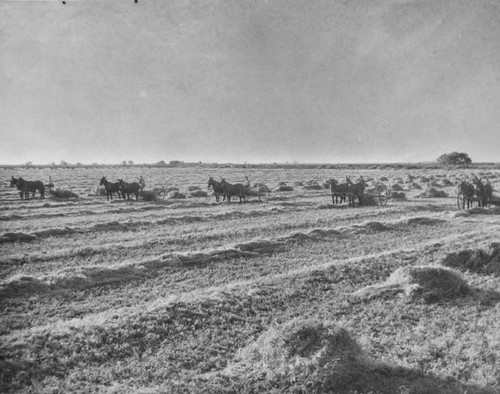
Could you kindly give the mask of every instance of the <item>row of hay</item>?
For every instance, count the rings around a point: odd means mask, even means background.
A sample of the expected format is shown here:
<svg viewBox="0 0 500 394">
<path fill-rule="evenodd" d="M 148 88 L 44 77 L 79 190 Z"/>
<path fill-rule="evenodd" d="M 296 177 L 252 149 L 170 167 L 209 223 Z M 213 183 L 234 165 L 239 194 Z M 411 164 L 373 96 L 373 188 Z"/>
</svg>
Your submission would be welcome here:
<svg viewBox="0 0 500 394">
<path fill-rule="evenodd" d="M 64 288 L 81 289 L 98 286 L 103 284 L 136 280 L 144 276 L 152 275 L 157 270 L 167 266 L 201 266 L 216 261 L 235 258 L 250 258 L 280 251 L 288 245 L 300 242 L 322 242 L 334 239 L 346 234 L 365 232 L 369 233 L 397 229 L 397 225 L 385 224 L 378 222 L 369 222 L 340 228 L 316 228 L 305 232 L 299 231 L 273 239 L 261 239 L 236 244 L 227 248 L 189 253 L 170 253 L 146 261 L 123 264 L 109 267 L 98 266 L 92 267 L 84 267 L 77 270 L 67 270 L 51 275 L 47 275 L 39 278 L 17 277 L 10 278 L 0 283 L 0 295 L 7 297 L 17 297 L 39 292 Z M 97 228 L 104 230 L 114 229 L 120 231 L 126 228 L 123 224 L 116 222 L 101 224 Z M 434 224 L 437 219 L 415 218 L 413 222 L 411 218 L 405 223 L 428 224 Z"/>
</svg>

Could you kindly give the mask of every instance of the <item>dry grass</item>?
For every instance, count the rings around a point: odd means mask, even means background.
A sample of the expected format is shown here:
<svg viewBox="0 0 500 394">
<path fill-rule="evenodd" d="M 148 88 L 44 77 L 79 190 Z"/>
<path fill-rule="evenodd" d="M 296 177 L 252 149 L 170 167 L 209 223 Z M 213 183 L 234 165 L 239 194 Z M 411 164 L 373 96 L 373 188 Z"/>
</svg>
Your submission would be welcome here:
<svg viewBox="0 0 500 394">
<path fill-rule="evenodd" d="M 498 393 L 499 383 L 499 304 L 497 212 L 495 208 L 467 210 L 467 216 L 455 216 L 456 203 L 453 199 L 417 200 L 413 190 L 406 191 L 407 199 L 382 206 L 333 206 L 329 190 L 298 188 L 257 204 L 217 204 L 213 198 L 131 202 L 90 195 L 73 201 L 23 201 L 10 188 L 0 189 L 3 232 L 0 236 L 0 336 L 0 391 L 35 393 L 64 392 L 171 392 L 252 393 L 259 392 L 420 393 Z M 454 176 L 437 170 L 411 170 L 377 166 L 370 169 L 244 170 L 217 167 L 212 174 L 230 179 L 249 179 L 272 185 L 309 185 L 308 180 L 364 176 L 370 182 L 383 178 L 387 184 L 422 185 L 421 176 L 445 186 Z M 161 185 L 183 194 L 206 189 L 207 177 L 197 169 L 142 169 L 134 166 L 127 174 L 109 173 L 108 178 L 144 176 L 148 185 Z M 51 175 L 58 185 L 78 181 L 74 191 L 82 196 L 97 187 L 101 174 L 92 169 L 59 170 Z M 361 300 L 352 294 L 365 291 Z"/>
</svg>

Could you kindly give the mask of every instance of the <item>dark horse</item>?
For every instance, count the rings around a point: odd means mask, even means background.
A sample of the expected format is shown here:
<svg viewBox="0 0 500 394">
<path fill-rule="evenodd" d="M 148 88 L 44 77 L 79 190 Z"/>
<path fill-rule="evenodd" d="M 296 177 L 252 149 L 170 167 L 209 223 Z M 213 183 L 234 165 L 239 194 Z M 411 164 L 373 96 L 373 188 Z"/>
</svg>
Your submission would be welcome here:
<svg viewBox="0 0 500 394">
<path fill-rule="evenodd" d="M 472 208 L 473 203 L 474 199 L 474 194 L 475 192 L 474 185 L 470 183 L 465 181 L 461 181 L 458 185 L 457 200 L 458 208 L 465 209 L 465 204 L 467 201 L 467 209 Z"/>
<path fill-rule="evenodd" d="M 136 182 L 129 183 L 125 182 L 121 179 L 118 180 L 119 188 L 123 198 L 125 198 L 125 194 L 130 201 L 130 195 L 132 192 L 135 196 L 137 201 L 139 198 L 139 196 L 141 188 L 140 184 Z"/>
<path fill-rule="evenodd" d="M 121 198 L 120 190 L 119 186 L 119 182 L 113 183 L 107 181 L 106 177 L 102 177 L 100 182 L 100 186 L 104 186 L 104 187 L 106 191 L 107 199 L 108 201 L 111 197 L 111 201 L 113 198 L 113 193 L 117 193 L 119 198 Z"/>
<path fill-rule="evenodd" d="M 42 181 L 26 181 L 21 177 L 17 178 L 11 177 L 10 186 L 12 187 L 16 186 L 20 193 L 20 199 L 29 199 L 29 193 L 31 192 L 34 198 L 37 189 L 40 193 L 41 199 L 44 199 L 45 191 L 45 187 Z"/>
<path fill-rule="evenodd" d="M 355 202 L 355 198 L 357 198 L 359 203 L 359 206 L 361 206 L 363 201 L 366 184 L 366 183 L 362 177 L 360 177 L 358 181 L 355 183 L 352 182 L 349 176 L 346 176 L 346 183 L 348 186 L 349 205 L 354 207 Z"/>
<path fill-rule="evenodd" d="M 475 176 L 472 181 L 475 186 L 475 191 L 477 198 L 479 207 L 486 207 L 491 204 L 492 194 L 492 188 L 490 182 L 483 183 L 482 180 Z"/>
<path fill-rule="evenodd" d="M 222 179 L 220 183 L 222 186 L 223 191 L 223 195 L 227 198 L 228 203 L 231 202 L 231 196 L 235 195 L 239 197 L 241 204 L 241 202 L 245 202 L 246 204 L 246 197 L 245 197 L 247 186 L 244 185 L 240 183 L 235 184 L 231 184 L 225 181 L 225 179 Z"/>
<path fill-rule="evenodd" d="M 225 200 L 225 197 L 223 187 L 221 183 L 215 180 L 211 177 L 209 177 L 208 182 L 207 188 L 208 188 L 212 187 L 214 192 L 215 197 L 217 202 L 219 202 L 221 194 L 223 196 L 223 200 Z"/>
<path fill-rule="evenodd" d="M 348 195 L 348 185 L 345 183 L 339 183 L 333 178 L 331 179 L 330 180 L 330 187 L 332 199 L 332 204 L 337 204 L 345 202 Z"/>
</svg>

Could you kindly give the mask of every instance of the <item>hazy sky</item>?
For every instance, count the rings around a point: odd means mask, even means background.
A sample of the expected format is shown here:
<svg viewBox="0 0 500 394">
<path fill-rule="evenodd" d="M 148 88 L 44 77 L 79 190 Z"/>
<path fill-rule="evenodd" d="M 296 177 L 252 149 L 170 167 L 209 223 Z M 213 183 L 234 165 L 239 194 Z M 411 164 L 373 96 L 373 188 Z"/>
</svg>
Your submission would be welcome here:
<svg viewBox="0 0 500 394">
<path fill-rule="evenodd" d="M 364 1 L 220 0 L 138 0 L 67 0 L 65 6 L 59 1 L 0 1 L 0 132 L 2 137 L 0 163 L 50 162 L 115 163 L 130 159 L 137 163 L 176 160 L 212 162 L 409 162 L 435 160 L 442 152 L 467 151 L 474 161 L 500 161 L 500 1 L 414 1 L 368 0 Z"/>
</svg>

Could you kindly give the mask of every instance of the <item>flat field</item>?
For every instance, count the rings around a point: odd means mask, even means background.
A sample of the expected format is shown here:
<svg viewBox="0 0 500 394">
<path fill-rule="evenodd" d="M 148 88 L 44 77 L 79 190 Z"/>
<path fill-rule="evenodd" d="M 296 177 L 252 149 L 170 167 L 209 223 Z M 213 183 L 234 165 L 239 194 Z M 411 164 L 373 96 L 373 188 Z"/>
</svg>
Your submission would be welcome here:
<svg viewBox="0 0 500 394">
<path fill-rule="evenodd" d="M 228 392 L 449 393 L 500 393 L 500 208 L 495 207 L 458 210 L 454 182 L 475 172 L 491 181 L 495 190 L 500 190 L 500 170 L 456 169 L 402 169 L 387 167 L 375 168 L 328 169 L 154 168 L 0 169 L 2 183 L 0 187 L 0 391 L 37 393 L 98 392 L 129 393 Z M 343 179 L 347 175 L 354 179 L 361 175 L 372 185 L 382 181 L 389 189 L 405 194 L 405 198 L 390 198 L 387 205 L 333 205 L 328 189 L 307 189 L 308 181 L 316 180 L 320 185 L 329 178 Z M 250 198 L 247 204 L 216 202 L 209 189 L 209 197 L 188 197 L 195 186 L 206 192 L 208 175 L 234 182 L 263 182 L 273 189 L 282 181 L 294 190 Z M 103 175 L 114 182 L 118 177 L 135 182 L 143 174 L 147 190 L 158 184 L 179 189 L 187 198 L 150 201 L 109 200 L 95 192 Z M 79 199 L 57 199 L 47 194 L 45 199 L 20 200 L 18 190 L 8 187 L 11 176 L 47 181 L 50 174 L 56 187 L 78 193 Z"/>
</svg>

